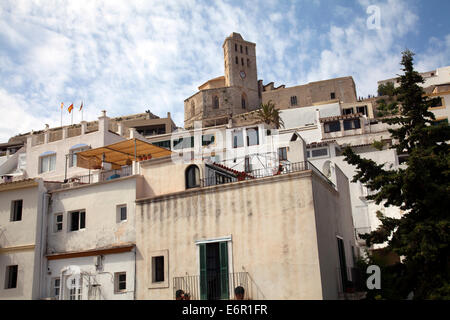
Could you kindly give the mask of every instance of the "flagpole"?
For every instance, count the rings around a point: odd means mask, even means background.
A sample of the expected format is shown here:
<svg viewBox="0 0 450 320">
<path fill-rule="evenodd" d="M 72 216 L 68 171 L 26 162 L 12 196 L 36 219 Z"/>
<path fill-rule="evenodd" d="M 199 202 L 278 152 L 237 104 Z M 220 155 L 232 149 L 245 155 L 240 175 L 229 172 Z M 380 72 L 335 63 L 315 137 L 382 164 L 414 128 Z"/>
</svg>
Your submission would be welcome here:
<svg viewBox="0 0 450 320">
<path fill-rule="evenodd" d="M 73 125 L 73 112 L 71 112 L 71 125 Z M 71 111 L 73 111 L 72 109 Z"/>
</svg>

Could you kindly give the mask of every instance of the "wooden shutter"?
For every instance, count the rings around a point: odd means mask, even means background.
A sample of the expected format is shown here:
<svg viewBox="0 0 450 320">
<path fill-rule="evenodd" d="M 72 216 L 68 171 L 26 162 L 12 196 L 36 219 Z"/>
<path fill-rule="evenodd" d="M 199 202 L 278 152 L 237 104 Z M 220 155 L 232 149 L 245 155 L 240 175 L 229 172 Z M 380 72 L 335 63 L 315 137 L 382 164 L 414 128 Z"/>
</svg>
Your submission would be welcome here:
<svg viewBox="0 0 450 320">
<path fill-rule="evenodd" d="M 220 242 L 219 245 L 220 267 L 220 279 L 221 295 L 221 299 L 229 299 L 228 275 L 228 257 L 227 242 Z"/>
<path fill-rule="evenodd" d="M 199 244 L 200 260 L 200 299 L 202 300 L 206 300 L 207 298 L 207 277 L 206 256 L 206 244 Z"/>
</svg>

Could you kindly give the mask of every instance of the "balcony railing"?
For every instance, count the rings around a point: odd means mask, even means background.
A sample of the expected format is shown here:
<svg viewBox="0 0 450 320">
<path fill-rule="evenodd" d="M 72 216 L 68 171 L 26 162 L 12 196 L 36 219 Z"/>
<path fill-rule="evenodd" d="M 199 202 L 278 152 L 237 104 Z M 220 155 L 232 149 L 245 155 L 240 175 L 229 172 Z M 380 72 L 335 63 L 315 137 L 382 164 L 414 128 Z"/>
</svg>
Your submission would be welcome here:
<svg viewBox="0 0 450 320">
<path fill-rule="evenodd" d="M 218 174 L 214 176 L 208 177 L 201 179 L 200 183 L 200 187 L 204 187 L 217 185 L 231 183 L 240 181 L 249 180 L 273 176 L 308 170 L 312 170 L 321 178 L 333 187 L 334 187 L 334 183 L 327 178 L 324 174 L 311 163 L 308 161 L 301 162 L 282 164 L 277 167 L 272 167 L 253 170 L 246 172 L 240 172 L 234 175 L 230 174 L 231 175 Z"/>
<path fill-rule="evenodd" d="M 225 274 L 208 272 L 205 278 L 205 283 L 200 283 L 200 275 L 191 276 L 175 277 L 173 279 L 173 296 L 176 300 L 176 292 L 181 289 L 185 294 L 189 295 L 190 300 L 230 300 L 235 298 L 234 293 L 235 288 L 239 286 L 244 287 L 244 300 L 252 299 L 250 291 L 250 284 L 251 280 L 246 272 L 229 273 Z"/>
<path fill-rule="evenodd" d="M 68 183 L 89 184 L 98 182 L 111 180 L 117 178 L 124 177 L 132 175 L 132 166 L 127 166 L 120 169 L 102 171 L 95 173 L 87 174 L 89 175 L 74 176 L 68 179 Z"/>
</svg>

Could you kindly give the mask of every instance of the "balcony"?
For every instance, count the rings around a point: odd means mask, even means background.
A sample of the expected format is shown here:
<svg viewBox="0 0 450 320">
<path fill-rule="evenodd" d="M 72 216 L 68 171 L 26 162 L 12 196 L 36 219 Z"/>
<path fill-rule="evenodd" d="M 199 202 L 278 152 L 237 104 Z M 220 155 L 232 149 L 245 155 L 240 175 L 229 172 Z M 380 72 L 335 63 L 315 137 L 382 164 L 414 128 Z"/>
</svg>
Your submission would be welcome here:
<svg viewBox="0 0 450 320">
<path fill-rule="evenodd" d="M 250 170 L 247 172 L 242 172 L 231 169 L 217 163 L 209 164 L 208 166 L 211 170 L 206 178 L 200 179 L 200 187 L 207 187 L 217 185 L 237 182 L 274 176 L 309 170 L 313 171 L 322 179 L 335 189 L 334 183 L 330 180 L 318 169 L 309 161 L 304 161 L 302 162 L 281 164 L 277 167 L 272 167 L 254 170 Z"/>
<path fill-rule="evenodd" d="M 112 170 L 104 170 L 86 175 L 76 176 L 69 178 L 67 182 L 62 185 L 62 188 L 67 188 L 82 185 L 95 183 L 112 180 L 118 178 L 124 177 L 132 175 L 132 166 L 125 166 L 120 169 Z"/>
<path fill-rule="evenodd" d="M 253 299 L 250 288 L 251 279 L 247 272 L 227 273 L 224 274 L 220 273 L 209 273 L 202 281 L 199 275 L 178 277 L 173 277 L 173 298 L 176 299 L 176 292 L 179 290 L 184 290 L 185 295 L 189 295 L 189 300 L 231 300 L 235 299 L 234 294 L 234 289 L 239 286 L 244 287 L 244 300 L 248 300 Z"/>
</svg>

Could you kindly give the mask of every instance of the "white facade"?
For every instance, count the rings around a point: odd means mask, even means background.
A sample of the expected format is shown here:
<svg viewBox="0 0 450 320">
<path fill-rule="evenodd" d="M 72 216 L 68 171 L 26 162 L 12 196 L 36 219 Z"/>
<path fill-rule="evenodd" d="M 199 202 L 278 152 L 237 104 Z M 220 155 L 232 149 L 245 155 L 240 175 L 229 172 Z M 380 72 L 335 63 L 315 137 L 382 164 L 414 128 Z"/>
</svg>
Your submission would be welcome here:
<svg viewBox="0 0 450 320">
<path fill-rule="evenodd" d="M 55 298 L 55 279 L 60 278 L 60 284 L 66 285 L 66 277 L 71 275 L 82 274 L 82 294 L 74 299 L 134 299 L 134 285 L 135 255 L 134 251 L 135 235 L 135 201 L 142 187 L 142 176 L 130 176 L 102 182 L 65 189 L 56 190 L 52 192 L 52 201 L 47 218 L 47 273 L 45 277 L 46 287 L 46 297 Z M 118 292 L 117 287 L 117 273 L 126 273 L 126 289 Z M 61 288 L 61 299 L 75 298 L 67 292 L 68 288 Z M 97 259 L 101 259 L 102 269 L 95 266 Z M 121 249 L 127 247 L 126 253 Z M 73 271 L 74 268 L 80 272 Z"/>
<path fill-rule="evenodd" d="M 28 136 L 26 146 L 26 172 L 29 177 L 40 177 L 48 181 L 62 181 L 66 178 L 72 177 L 76 175 L 86 175 L 90 172 L 86 169 L 76 167 L 76 165 L 71 163 L 70 155 L 71 151 L 84 147 L 91 148 L 96 148 L 126 140 L 125 138 L 108 130 L 109 124 L 109 118 L 104 115 L 98 118 L 99 123 L 98 130 L 87 133 L 86 122 L 82 123 L 80 134 L 72 137 L 68 137 L 68 128 L 64 126 L 61 140 L 57 140 L 53 142 L 49 142 L 49 131 L 44 133 L 44 140 L 42 144 L 36 144 L 35 134 Z"/>
</svg>

